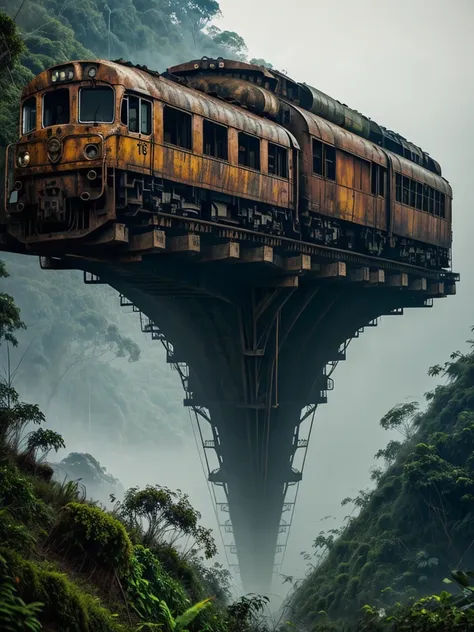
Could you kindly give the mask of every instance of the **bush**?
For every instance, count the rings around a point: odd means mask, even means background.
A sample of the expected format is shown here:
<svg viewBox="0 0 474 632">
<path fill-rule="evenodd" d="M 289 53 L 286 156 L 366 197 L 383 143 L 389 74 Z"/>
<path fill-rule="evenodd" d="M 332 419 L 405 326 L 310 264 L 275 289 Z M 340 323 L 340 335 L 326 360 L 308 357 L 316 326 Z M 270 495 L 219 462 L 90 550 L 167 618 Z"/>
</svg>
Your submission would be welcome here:
<svg viewBox="0 0 474 632">
<path fill-rule="evenodd" d="M 72 502 L 66 505 L 59 514 L 58 519 L 50 535 L 50 540 L 55 543 L 58 550 L 71 559 L 78 561 L 85 562 L 88 567 L 93 569 L 97 566 L 110 571 L 114 568 L 119 575 L 124 575 L 127 571 L 132 553 L 132 546 L 124 526 L 116 519 L 99 508 L 83 503 Z"/>
<path fill-rule="evenodd" d="M 20 473 L 16 467 L 8 466 L 0 466 L 0 507 L 5 507 L 18 518 L 28 522 L 34 519 L 37 510 L 37 500 L 35 495 L 33 486 L 30 481 Z"/>
<path fill-rule="evenodd" d="M 172 613 L 176 614 L 184 610 L 190 603 L 185 594 L 182 586 L 165 571 L 156 556 L 148 549 L 138 544 L 134 549 L 134 553 L 131 559 L 130 570 L 127 576 L 125 585 L 130 604 L 135 611 L 142 617 L 152 621 L 158 621 L 160 612 L 159 601 L 163 600 L 167 603 Z"/>
<path fill-rule="evenodd" d="M 37 616 L 40 611 L 43 604 L 37 603 L 33 603 L 26 605 L 24 601 L 17 595 L 17 591 L 14 583 L 8 572 L 6 560 L 0 556 L 0 629 L 12 632 L 21 632 L 26 629 L 36 632 L 40 631 L 42 626 Z"/>
<path fill-rule="evenodd" d="M 7 544 L 10 549 L 28 554 L 31 551 L 35 542 L 30 530 L 23 524 L 19 523 L 13 519 L 9 511 L 4 508 L 0 510 L 0 542 Z"/>
<path fill-rule="evenodd" d="M 6 550 L 0 550 L 0 554 L 5 558 L 7 567 L 10 574 L 18 578 L 18 589 L 22 598 L 28 601 L 40 601 L 43 605 L 42 611 L 38 615 L 41 624 L 45 626 L 49 624 L 55 629 L 74 632 L 124 632 L 124 627 L 115 622 L 112 614 L 102 606 L 97 598 L 83 592 L 62 573 L 48 570 L 37 563 L 24 560 L 18 555 Z"/>
</svg>

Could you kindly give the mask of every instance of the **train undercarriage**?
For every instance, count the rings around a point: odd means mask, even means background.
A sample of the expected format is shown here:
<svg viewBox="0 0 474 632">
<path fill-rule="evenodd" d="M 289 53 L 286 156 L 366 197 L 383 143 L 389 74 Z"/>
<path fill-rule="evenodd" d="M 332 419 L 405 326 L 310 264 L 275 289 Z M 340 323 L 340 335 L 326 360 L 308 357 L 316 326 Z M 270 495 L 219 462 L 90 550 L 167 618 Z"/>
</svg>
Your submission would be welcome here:
<svg viewBox="0 0 474 632">
<path fill-rule="evenodd" d="M 9 225 L 11 234 L 21 241 L 40 241 L 42 234 L 50 240 L 62 233 L 61 238 L 80 238 L 93 232 L 114 219 L 120 219 L 126 226 L 140 228 L 148 223 L 150 215 L 157 212 L 186 217 L 275 236 L 279 236 L 401 262 L 434 270 L 449 268 L 450 262 L 448 250 L 395 235 L 389 236 L 386 232 L 369 227 L 339 220 L 317 213 L 305 211 L 298 218 L 293 210 L 264 204 L 204 189 L 175 183 L 161 178 L 107 168 L 96 170 L 47 178 L 43 176 L 36 181 L 29 180 L 27 191 L 20 191 L 23 200 L 10 215 Z"/>
<path fill-rule="evenodd" d="M 242 228 L 253 231 L 292 238 L 330 247 L 357 252 L 366 255 L 396 260 L 407 264 L 434 269 L 450 268 L 449 250 L 394 235 L 389 236 L 386 232 L 362 225 L 333 219 L 325 215 L 307 212 L 297 219 L 292 209 L 284 209 L 210 191 L 151 177 L 137 177 L 129 172 L 122 172 L 118 178 L 117 214 L 134 217 L 143 213 L 163 212 Z"/>
</svg>

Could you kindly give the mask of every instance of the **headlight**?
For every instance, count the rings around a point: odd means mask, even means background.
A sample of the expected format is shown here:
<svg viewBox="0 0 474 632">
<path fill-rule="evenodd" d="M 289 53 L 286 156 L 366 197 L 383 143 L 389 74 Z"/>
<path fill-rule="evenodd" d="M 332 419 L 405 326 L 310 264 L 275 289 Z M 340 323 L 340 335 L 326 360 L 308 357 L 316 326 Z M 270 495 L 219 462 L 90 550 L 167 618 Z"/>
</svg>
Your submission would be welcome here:
<svg viewBox="0 0 474 632">
<path fill-rule="evenodd" d="M 97 69 L 94 67 L 90 67 L 88 71 L 88 75 L 90 78 L 94 78 L 95 77 L 97 73 Z"/>
<path fill-rule="evenodd" d="M 28 151 L 24 151 L 26 152 L 22 152 L 17 155 L 17 163 L 19 167 L 27 167 L 30 161 L 30 155 Z"/>
<path fill-rule="evenodd" d="M 99 149 L 98 145 L 90 144 L 85 146 L 84 153 L 87 159 L 92 160 L 98 158 L 99 154 Z"/>
<path fill-rule="evenodd" d="M 61 69 L 53 70 L 51 74 L 51 81 L 54 83 L 63 82 L 69 80 L 69 81 L 74 79 L 74 69 L 72 66 L 68 66 Z"/>
</svg>

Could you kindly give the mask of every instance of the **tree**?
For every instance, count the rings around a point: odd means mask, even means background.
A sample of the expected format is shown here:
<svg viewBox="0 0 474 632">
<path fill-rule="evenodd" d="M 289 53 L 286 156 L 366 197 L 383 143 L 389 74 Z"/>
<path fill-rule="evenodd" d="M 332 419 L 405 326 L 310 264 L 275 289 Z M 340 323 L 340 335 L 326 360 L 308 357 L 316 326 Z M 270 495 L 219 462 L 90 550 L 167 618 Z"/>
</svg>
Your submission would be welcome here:
<svg viewBox="0 0 474 632">
<path fill-rule="evenodd" d="M 143 490 L 137 487 L 128 489 L 122 502 L 117 503 L 115 511 L 128 527 L 132 529 L 138 529 L 142 535 L 144 546 L 151 546 L 166 543 L 170 546 L 174 546 L 178 540 L 184 538 L 185 542 L 182 554 L 183 558 L 191 556 L 199 549 L 203 549 L 206 559 L 213 557 L 218 552 L 210 530 L 198 525 L 198 521 L 201 516 L 190 504 L 188 496 L 180 491 L 174 492 L 165 487 L 148 485 Z"/>
<path fill-rule="evenodd" d="M 16 305 L 13 298 L 9 295 L 2 292 L 0 295 L 0 344 L 7 342 L 15 346 L 17 345 L 17 340 L 14 334 L 14 332 L 20 329 L 25 329 L 25 325 L 20 318 L 20 310 Z M 4 262 L 0 260 L 0 278 L 5 278 L 9 276 Z"/>
<path fill-rule="evenodd" d="M 399 404 L 392 408 L 379 422 L 381 427 L 386 430 L 390 430 L 395 429 L 403 436 L 405 440 L 409 440 L 413 435 L 418 425 L 420 419 L 419 406 L 417 402 L 407 402 L 409 403 Z"/>
<path fill-rule="evenodd" d="M 269 69 L 273 69 L 273 65 L 269 62 L 262 58 L 251 58 L 248 63 L 251 64 L 265 67 Z"/>
<path fill-rule="evenodd" d="M 227 30 L 223 31 L 212 25 L 207 32 L 215 44 L 221 47 L 225 50 L 225 54 L 238 60 L 245 61 L 247 50 L 247 46 L 243 38 L 235 32 Z"/>
<path fill-rule="evenodd" d="M 402 446 L 401 442 L 394 440 L 390 440 L 385 449 L 379 449 L 373 457 L 377 459 L 383 458 L 387 466 L 390 466 L 395 460 L 399 453 Z"/>
<path fill-rule="evenodd" d="M 18 449 L 25 429 L 29 424 L 40 424 L 45 421 L 45 417 L 37 405 L 24 403 L 19 400 L 19 396 L 15 389 L 9 384 L 0 382 L 0 445 L 7 445 L 16 450 Z"/>
<path fill-rule="evenodd" d="M 0 11 L 0 74 L 13 66 L 20 56 L 26 49 L 25 45 L 14 21 L 2 11 Z"/>
</svg>

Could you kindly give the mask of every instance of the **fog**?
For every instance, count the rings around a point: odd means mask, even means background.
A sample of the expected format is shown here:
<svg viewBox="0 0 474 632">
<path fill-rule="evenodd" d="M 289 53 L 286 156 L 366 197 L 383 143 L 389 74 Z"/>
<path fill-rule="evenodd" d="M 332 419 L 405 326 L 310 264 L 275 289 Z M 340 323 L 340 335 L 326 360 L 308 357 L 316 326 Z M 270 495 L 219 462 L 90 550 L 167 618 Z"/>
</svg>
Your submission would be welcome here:
<svg viewBox="0 0 474 632">
<path fill-rule="evenodd" d="M 318 409 L 282 573 L 300 578 L 307 571 L 299 551 L 310 550 L 313 539 L 326 524 L 317 521 L 331 514 L 330 526 L 336 526 L 348 512 L 339 502 L 370 484 L 369 472 L 375 452 L 391 438 L 378 427 L 378 421 L 389 408 L 408 397 L 423 401 L 423 394 L 437 383 L 426 375 L 430 365 L 447 360 L 451 351 L 464 348 L 474 321 L 473 306 L 474 277 L 471 273 L 474 224 L 471 201 L 474 88 L 472 62 L 474 55 L 474 3 L 470 0 L 358 0 L 334 0 L 330 2 L 295 0 L 290 3 L 279 0 L 220 0 L 223 17 L 216 23 L 220 28 L 238 32 L 246 40 L 251 56 L 264 58 L 297 80 L 309 83 L 401 134 L 430 153 L 440 164 L 454 191 L 454 226 L 453 269 L 462 275 L 456 296 L 434 301 L 434 308 L 406 311 L 403 317 L 384 317 L 377 328 L 369 329 L 350 345 L 346 362 L 340 364 L 334 374 L 335 390 L 329 394 L 329 403 Z M 185 491 L 203 515 L 203 524 L 216 529 L 221 561 L 225 559 L 217 528 L 215 515 L 186 408 L 177 410 L 190 436 L 177 448 L 150 445 L 132 449 L 74 431 L 73 423 L 63 423 L 68 451 L 91 452 L 125 487 L 157 483 Z M 130 317 L 128 335 L 140 336 L 138 316 Z M 155 343 L 158 363 L 166 363 L 159 344 Z M 285 588 L 277 577 L 273 591 L 283 594 Z M 61 412 L 66 422 L 73 414 L 65 407 Z M 149 341 L 143 334 L 141 344 L 148 347 Z"/>
<path fill-rule="evenodd" d="M 435 300 L 433 309 L 407 310 L 403 317 L 384 317 L 376 329 L 369 329 L 350 344 L 346 362 L 340 364 L 334 373 L 335 389 L 329 395 L 328 404 L 318 409 L 282 573 L 302 577 L 306 569 L 299 552 L 310 549 L 312 541 L 321 529 L 335 526 L 348 512 L 339 502 L 367 486 L 374 453 L 388 441 L 389 435 L 378 427 L 378 420 L 393 405 L 409 397 L 422 401 L 424 393 L 437 383 L 426 375 L 430 365 L 447 360 L 451 351 L 464 348 L 474 322 L 473 305 L 474 278 L 472 274 L 474 218 L 471 192 L 473 163 L 471 146 L 474 139 L 474 73 L 472 63 L 474 56 L 474 3 L 470 0 L 358 0 L 315 1 L 251 0 L 221 0 L 223 16 L 218 26 L 238 31 L 245 40 L 252 55 L 270 60 L 274 66 L 297 80 L 311 84 L 419 145 L 439 162 L 454 191 L 453 213 L 454 223 L 453 269 L 461 274 L 456 296 Z M 322 523 L 316 522 L 328 514 L 338 519 Z"/>
</svg>

